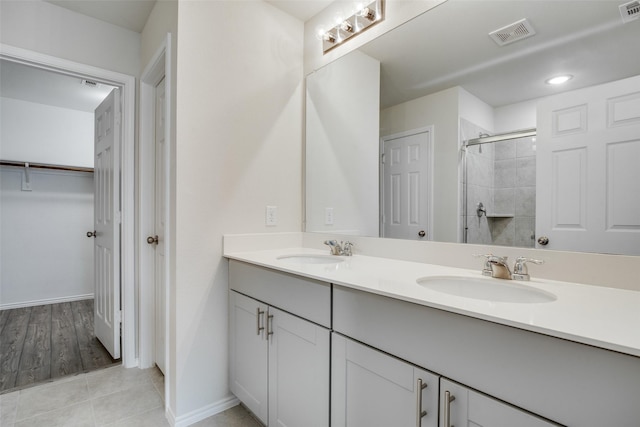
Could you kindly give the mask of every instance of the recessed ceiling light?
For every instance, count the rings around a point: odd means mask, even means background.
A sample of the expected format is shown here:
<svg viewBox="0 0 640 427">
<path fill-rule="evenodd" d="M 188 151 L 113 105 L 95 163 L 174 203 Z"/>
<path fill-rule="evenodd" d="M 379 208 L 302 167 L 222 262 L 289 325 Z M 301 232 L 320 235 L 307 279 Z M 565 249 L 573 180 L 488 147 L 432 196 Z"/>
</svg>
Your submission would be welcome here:
<svg viewBox="0 0 640 427">
<path fill-rule="evenodd" d="M 568 75 L 561 75 L 550 78 L 545 81 L 546 84 L 555 85 L 559 85 L 565 83 L 573 78 L 573 77 L 574 76 L 566 74 Z"/>
</svg>

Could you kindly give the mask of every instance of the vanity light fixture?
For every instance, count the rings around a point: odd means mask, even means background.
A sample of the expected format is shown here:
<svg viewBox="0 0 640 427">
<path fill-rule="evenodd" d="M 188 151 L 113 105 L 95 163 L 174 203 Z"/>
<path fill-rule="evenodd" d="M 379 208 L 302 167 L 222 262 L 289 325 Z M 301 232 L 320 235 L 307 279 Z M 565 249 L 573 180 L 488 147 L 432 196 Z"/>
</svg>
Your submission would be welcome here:
<svg viewBox="0 0 640 427">
<path fill-rule="evenodd" d="M 358 10 L 351 16 L 343 20 L 329 30 L 320 32 L 318 38 L 322 41 L 323 53 L 325 53 L 345 42 L 345 41 L 369 28 L 373 25 L 384 20 L 384 15 L 383 0 L 375 0 L 364 7 Z"/>
<path fill-rule="evenodd" d="M 563 84 L 572 79 L 574 77 L 571 75 L 567 74 L 565 75 L 561 75 L 550 78 L 545 81 L 546 84 L 553 85 L 558 85 Z"/>
</svg>

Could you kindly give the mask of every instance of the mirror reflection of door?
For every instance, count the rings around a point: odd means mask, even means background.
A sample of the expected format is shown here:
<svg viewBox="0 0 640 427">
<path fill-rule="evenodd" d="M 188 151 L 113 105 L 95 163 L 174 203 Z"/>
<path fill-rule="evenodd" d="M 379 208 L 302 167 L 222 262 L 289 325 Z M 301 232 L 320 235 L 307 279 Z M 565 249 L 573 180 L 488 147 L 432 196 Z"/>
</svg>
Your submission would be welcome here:
<svg viewBox="0 0 640 427">
<path fill-rule="evenodd" d="M 381 171 L 383 181 L 381 199 L 382 210 L 381 221 L 382 237 L 418 240 L 430 240 L 430 230 L 429 223 L 431 216 L 429 210 L 431 192 L 430 188 L 431 134 L 428 130 L 418 130 L 384 138 Z"/>
<path fill-rule="evenodd" d="M 537 248 L 640 255 L 640 141 L 638 137 L 640 133 L 640 76 L 560 94 L 540 101 L 538 105 L 538 195 L 536 204 L 539 211 L 536 227 L 539 236 L 548 239 L 546 246 L 538 242 Z"/>
</svg>

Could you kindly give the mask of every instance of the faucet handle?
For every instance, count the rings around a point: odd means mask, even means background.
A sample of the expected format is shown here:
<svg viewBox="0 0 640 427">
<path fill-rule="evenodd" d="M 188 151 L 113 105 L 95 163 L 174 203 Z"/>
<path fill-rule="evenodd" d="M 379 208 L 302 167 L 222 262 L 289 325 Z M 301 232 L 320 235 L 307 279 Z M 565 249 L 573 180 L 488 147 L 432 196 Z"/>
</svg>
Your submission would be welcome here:
<svg viewBox="0 0 640 427">
<path fill-rule="evenodd" d="M 528 269 L 525 263 L 543 264 L 545 260 L 541 260 L 524 257 L 518 257 L 515 262 L 514 266 L 513 277 L 514 280 L 521 280 L 526 281 L 530 280 L 530 276 L 528 273 Z"/>
<path fill-rule="evenodd" d="M 493 254 L 489 253 L 490 254 L 473 254 L 474 257 L 479 257 L 477 258 L 483 257 L 485 258 L 485 262 L 483 267 L 482 274 L 485 276 L 492 276 L 492 270 L 491 265 L 489 261 L 495 257 Z"/>
<path fill-rule="evenodd" d="M 355 245 L 351 242 L 347 241 L 343 242 L 341 242 L 342 248 L 342 255 L 347 256 L 352 256 L 352 247 Z"/>
</svg>

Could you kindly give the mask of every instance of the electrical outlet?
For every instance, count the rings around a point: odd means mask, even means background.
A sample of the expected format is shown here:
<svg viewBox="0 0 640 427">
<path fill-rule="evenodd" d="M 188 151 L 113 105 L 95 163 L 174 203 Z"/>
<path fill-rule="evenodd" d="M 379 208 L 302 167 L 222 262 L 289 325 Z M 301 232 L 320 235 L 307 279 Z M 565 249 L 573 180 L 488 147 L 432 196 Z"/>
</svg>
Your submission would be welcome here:
<svg viewBox="0 0 640 427">
<path fill-rule="evenodd" d="M 266 226 L 276 226 L 277 224 L 277 206 L 266 206 L 266 215 L 265 220 Z"/>
<path fill-rule="evenodd" d="M 333 225 L 334 223 L 334 217 L 333 208 L 328 207 L 326 208 L 325 209 L 325 225 Z"/>
</svg>

